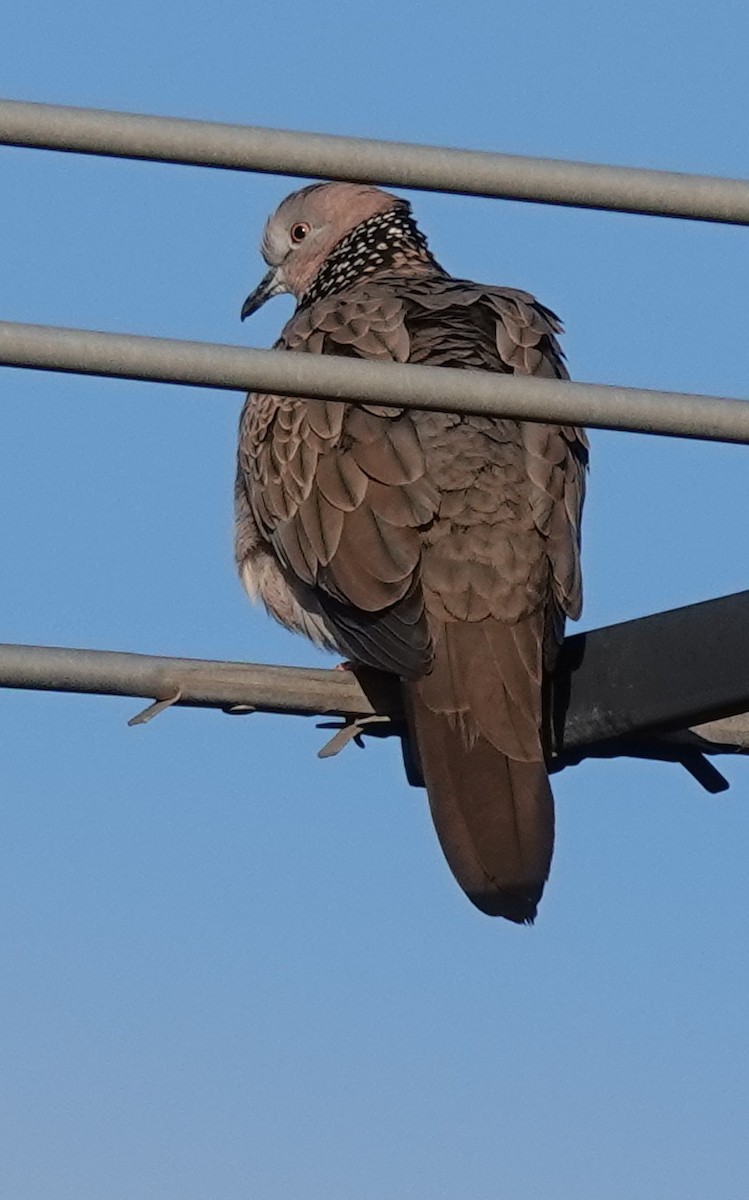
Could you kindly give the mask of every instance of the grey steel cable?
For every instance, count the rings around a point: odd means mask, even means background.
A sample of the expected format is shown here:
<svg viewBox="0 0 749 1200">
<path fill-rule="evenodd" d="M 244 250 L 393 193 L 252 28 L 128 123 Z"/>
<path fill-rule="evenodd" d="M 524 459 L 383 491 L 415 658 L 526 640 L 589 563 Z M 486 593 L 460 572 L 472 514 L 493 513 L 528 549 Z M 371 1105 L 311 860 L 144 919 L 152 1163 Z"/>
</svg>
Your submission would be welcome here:
<svg viewBox="0 0 749 1200">
<path fill-rule="evenodd" d="M 153 656 L 130 653 L 28 645 L 0 644 L 0 687 L 117 696 L 131 696 L 173 702 L 183 705 L 225 709 L 240 706 L 271 712 L 302 715 L 321 714 L 366 716 L 389 710 L 383 703 L 373 706 L 352 672 Z M 389 711 L 394 708 L 391 696 Z"/>
<path fill-rule="evenodd" d="M 393 186 L 736 224 L 749 224 L 749 181 L 422 145 L 52 105 L 0 100 L 0 144 L 278 174 L 389 184 Z"/>
<path fill-rule="evenodd" d="M 749 443 L 749 402 L 737 399 L 563 381 L 418 365 L 367 362 L 348 358 L 253 349 L 236 346 L 0 322 L 0 365 L 245 391 L 255 389 L 298 396 L 343 399 L 356 403 L 382 403 L 415 408 L 476 413 L 727 442 Z"/>
</svg>

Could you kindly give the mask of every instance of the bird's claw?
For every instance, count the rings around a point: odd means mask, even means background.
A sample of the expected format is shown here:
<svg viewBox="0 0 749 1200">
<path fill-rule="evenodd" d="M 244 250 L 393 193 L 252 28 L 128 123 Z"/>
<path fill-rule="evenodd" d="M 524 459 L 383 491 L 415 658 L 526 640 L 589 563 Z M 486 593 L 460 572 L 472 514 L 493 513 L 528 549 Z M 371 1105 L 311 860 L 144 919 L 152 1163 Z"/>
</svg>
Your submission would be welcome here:
<svg viewBox="0 0 749 1200">
<path fill-rule="evenodd" d="M 363 734 L 370 731 L 367 727 L 377 723 L 390 722 L 390 717 L 382 715 L 374 714 L 369 716 L 346 720 L 339 726 L 335 726 L 329 723 L 321 724 L 318 728 L 336 728 L 337 732 L 318 752 L 317 757 L 322 759 L 338 755 L 352 740 L 359 748 L 364 748 Z"/>
</svg>

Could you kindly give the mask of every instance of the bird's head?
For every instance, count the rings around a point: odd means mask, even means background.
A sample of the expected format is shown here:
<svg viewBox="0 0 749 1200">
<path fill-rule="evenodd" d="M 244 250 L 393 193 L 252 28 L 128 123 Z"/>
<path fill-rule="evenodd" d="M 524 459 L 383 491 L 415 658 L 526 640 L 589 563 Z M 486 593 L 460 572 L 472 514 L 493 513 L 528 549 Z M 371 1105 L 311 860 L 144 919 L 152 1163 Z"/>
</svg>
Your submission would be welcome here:
<svg viewBox="0 0 749 1200">
<path fill-rule="evenodd" d="M 373 186 L 336 182 L 311 185 L 289 195 L 267 221 L 261 244 L 261 254 L 270 268 L 261 282 L 247 298 L 241 312 L 242 321 L 256 311 L 271 297 L 283 293 L 292 293 L 298 301 L 304 297 L 335 249 L 349 234 L 382 214 L 394 213 L 412 225 L 409 215 L 410 207 L 407 201 Z M 354 239 L 347 264 L 357 268 L 356 243 Z"/>
</svg>

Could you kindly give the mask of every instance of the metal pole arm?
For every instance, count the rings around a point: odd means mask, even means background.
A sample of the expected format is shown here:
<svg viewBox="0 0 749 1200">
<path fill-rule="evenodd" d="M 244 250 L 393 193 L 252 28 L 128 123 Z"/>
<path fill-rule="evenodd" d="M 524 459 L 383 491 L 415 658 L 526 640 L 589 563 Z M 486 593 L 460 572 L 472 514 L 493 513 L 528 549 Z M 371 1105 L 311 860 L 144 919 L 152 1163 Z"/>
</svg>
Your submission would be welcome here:
<svg viewBox="0 0 749 1200">
<path fill-rule="evenodd" d="M 736 717 L 749 711 L 749 591 L 569 637 L 563 645 L 555 679 L 553 715 L 557 769 L 589 755 L 629 754 L 686 761 L 707 753 L 749 752 L 749 718 Z M 147 698 L 155 702 L 131 723 L 138 723 L 173 705 L 213 708 L 236 712 L 261 711 L 287 714 L 335 716 L 354 722 L 379 717 L 390 717 L 393 726 L 373 726 L 371 732 L 399 732 L 403 718 L 398 684 L 392 677 L 370 670 L 335 671 L 152 656 L 116 652 L 2 644 L 0 648 L 0 687 Z"/>
</svg>

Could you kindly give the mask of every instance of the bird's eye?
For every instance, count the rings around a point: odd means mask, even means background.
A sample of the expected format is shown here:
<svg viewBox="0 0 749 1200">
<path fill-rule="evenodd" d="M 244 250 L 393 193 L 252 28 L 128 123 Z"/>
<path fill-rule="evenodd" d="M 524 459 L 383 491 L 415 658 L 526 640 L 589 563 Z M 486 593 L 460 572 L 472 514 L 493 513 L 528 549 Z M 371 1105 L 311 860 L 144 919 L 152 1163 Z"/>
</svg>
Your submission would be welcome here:
<svg viewBox="0 0 749 1200">
<path fill-rule="evenodd" d="M 301 222 L 293 225 L 290 231 L 290 236 L 293 243 L 299 243 L 304 240 L 304 239 L 310 231 L 310 226 L 306 223 Z"/>
</svg>

